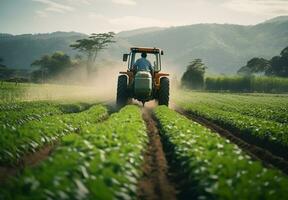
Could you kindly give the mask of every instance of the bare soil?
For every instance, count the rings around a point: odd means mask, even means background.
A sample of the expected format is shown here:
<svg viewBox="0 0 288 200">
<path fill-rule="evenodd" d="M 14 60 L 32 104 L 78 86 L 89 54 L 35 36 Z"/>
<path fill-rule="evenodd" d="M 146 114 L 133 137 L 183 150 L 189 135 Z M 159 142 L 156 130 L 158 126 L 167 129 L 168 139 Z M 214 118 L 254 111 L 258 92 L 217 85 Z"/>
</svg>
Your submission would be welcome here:
<svg viewBox="0 0 288 200">
<path fill-rule="evenodd" d="M 156 123 L 153 119 L 151 110 L 143 107 L 142 111 L 142 115 L 147 127 L 147 132 L 149 139 L 149 143 L 146 151 L 144 157 L 143 174 L 144 174 L 138 185 L 138 199 L 149 200 L 159 200 L 157 199 L 166 200 L 172 200 L 176 199 L 176 191 L 174 186 L 169 177 L 168 173 L 169 169 L 159 134 Z"/>
<path fill-rule="evenodd" d="M 223 137 L 234 143 L 238 146 L 244 151 L 249 154 L 252 158 L 256 160 L 260 160 L 265 166 L 270 167 L 274 166 L 275 167 L 279 169 L 283 172 L 287 174 L 288 174 L 288 161 L 284 158 L 280 156 L 276 155 L 272 153 L 266 149 L 261 147 L 241 138 L 240 137 L 240 133 L 233 133 L 214 123 L 202 117 L 196 116 L 178 107 L 174 107 L 175 110 L 179 113 L 194 121 L 195 121 L 204 126 L 217 133 Z"/>
</svg>

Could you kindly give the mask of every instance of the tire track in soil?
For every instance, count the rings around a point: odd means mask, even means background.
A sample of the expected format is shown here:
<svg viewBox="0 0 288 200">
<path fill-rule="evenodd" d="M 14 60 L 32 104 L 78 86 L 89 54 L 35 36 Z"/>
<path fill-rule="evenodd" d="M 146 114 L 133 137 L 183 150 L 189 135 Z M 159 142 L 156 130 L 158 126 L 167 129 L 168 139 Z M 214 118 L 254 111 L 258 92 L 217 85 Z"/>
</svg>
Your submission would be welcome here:
<svg viewBox="0 0 288 200">
<path fill-rule="evenodd" d="M 227 139 L 238 146 L 239 147 L 245 152 L 249 154 L 254 160 L 258 160 L 262 162 L 264 166 L 269 167 L 269 168 L 273 167 L 277 168 L 283 172 L 283 173 L 288 174 L 288 161 L 281 157 L 273 154 L 267 150 L 242 139 L 236 135 L 231 132 L 212 122 L 202 117 L 196 116 L 190 113 L 189 113 L 183 109 L 174 105 L 174 110 L 180 114 L 183 115 L 189 119 L 194 121 L 208 128 L 214 132 L 218 133 L 221 136 Z"/>
<path fill-rule="evenodd" d="M 153 119 L 152 114 L 152 109 L 142 108 L 142 114 L 143 118 L 146 124 L 148 137 L 149 137 L 149 142 L 146 151 L 144 155 L 143 176 L 138 184 L 138 199 L 149 200 L 172 200 L 176 199 L 176 191 L 173 185 L 170 181 L 168 176 L 168 172 L 169 168 L 162 145 L 160 136 L 157 128 L 156 123 Z"/>
</svg>

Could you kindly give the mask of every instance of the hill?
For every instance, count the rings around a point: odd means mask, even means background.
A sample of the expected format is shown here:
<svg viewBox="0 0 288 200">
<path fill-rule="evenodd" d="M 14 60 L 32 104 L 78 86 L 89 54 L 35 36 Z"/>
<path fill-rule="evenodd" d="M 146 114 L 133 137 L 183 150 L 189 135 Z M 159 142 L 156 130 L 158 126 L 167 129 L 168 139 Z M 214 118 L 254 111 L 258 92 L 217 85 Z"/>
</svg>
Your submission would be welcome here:
<svg viewBox="0 0 288 200">
<path fill-rule="evenodd" d="M 30 68 L 30 64 L 41 56 L 45 54 L 49 54 L 55 51 L 63 51 L 71 55 L 75 55 L 77 52 L 73 50 L 68 46 L 76 40 L 87 36 L 84 34 L 72 32 L 53 32 L 55 33 L 37 34 L 28 34 L 18 35 L 0 34 L 0 57 L 4 59 L 3 63 L 10 67 L 21 69 Z"/>
<path fill-rule="evenodd" d="M 182 73 L 185 69 L 185 65 L 194 58 L 202 58 L 211 73 L 234 73 L 250 59 L 255 56 L 263 57 L 269 59 L 273 56 L 278 54 L 282 49 L 288 45 L 288 16 L 280 16 L 256 25 L 250 26 L 227 24 L 198 24 L 186 26 L 163 28 L 154 27 L 121 32 L 117 34 L 117 43 L 112 45 L 112 47 L 101 55 L 102 58 L 114 59 L 120 61 L 122 53 L 126 52 L 129 46 L 155 46 L 163 48 L 165 51 L 164 65 L 170 70 Z M 51 53 L 54 51 L 60 50 L 72 55 L 77 54 L 68 46 L 76 40 L 88 36 L 84 34 L 72 32 L 56 32 L 51 34 L 21 35 L 14 36 L 7 34 L 0 35 L 0 57 L 4 58 L 4 63 L 8 66 L 19 68 L 28 68 L 32 61 L 44 54 Z"/>
<path fill-rule="evenodd" d="M 183 67 L 193 58 L 202 58 L 207 65 L 210 72 L 223 73 L 234 73 L 242 66 L 244 66 L 249 59 L 255 56 L 259 56 L 269 59 L 273 56 L 279 54 L 282 49 L 288 45 L 288 19 L 286 20 L 277 20 L 259 24 L 254 26 L 246 26 L 226 24 L 201 24 L 178 27 L 173 27 L 162 30 L 136 35 L 126 38 L 132 45 L 158 46 L 166 50 L 166 59 L 170 65 L 173 64 L 177 69 L 177 71 L 184 71 Z"/>
</svg>

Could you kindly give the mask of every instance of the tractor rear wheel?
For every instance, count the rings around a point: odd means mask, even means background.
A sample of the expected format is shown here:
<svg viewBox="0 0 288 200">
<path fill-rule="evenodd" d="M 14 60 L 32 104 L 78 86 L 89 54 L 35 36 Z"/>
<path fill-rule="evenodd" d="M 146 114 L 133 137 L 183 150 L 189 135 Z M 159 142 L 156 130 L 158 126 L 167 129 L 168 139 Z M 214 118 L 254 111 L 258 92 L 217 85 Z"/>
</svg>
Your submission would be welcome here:
<svg viewBox="0 0 288 200">
<path fill-rule="evenodd" d="M 166 77 L 164 77 L 160 79 L 160 88 L 158 94 L 158 104 L 160 105 L 164 105 L 168 106 L 169 104 L 169 79 Z"/>
<path fill-rule="evenodd" d="M 127 76 L 123 75 L 122 75 L 118 77 L 117 91 L 117 95 L 116 102 L 117 106 L 121 108 L 121 107 L 125 106 L 128 102 L 129 97 L 128 99 L 127 82 Z"/>
</svg>

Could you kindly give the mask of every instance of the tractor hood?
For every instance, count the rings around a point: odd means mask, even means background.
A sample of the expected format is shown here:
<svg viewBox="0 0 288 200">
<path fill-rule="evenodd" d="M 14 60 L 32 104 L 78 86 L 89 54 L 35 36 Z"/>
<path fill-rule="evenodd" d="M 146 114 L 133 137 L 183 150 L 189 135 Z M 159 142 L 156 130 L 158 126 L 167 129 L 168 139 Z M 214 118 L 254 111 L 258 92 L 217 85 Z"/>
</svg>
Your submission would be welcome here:
<svg viewBox="0 0 288 200">
<path fill-rule="evenodd" d="M 134 94 L 137 99 L 141 101 L 143 100 L 147 100 L 150 98 L 152 91 L 152 76 L 150 72 L 144 71 L 138 71 L 135 76 L 134 83 Z"/>
</svg>

